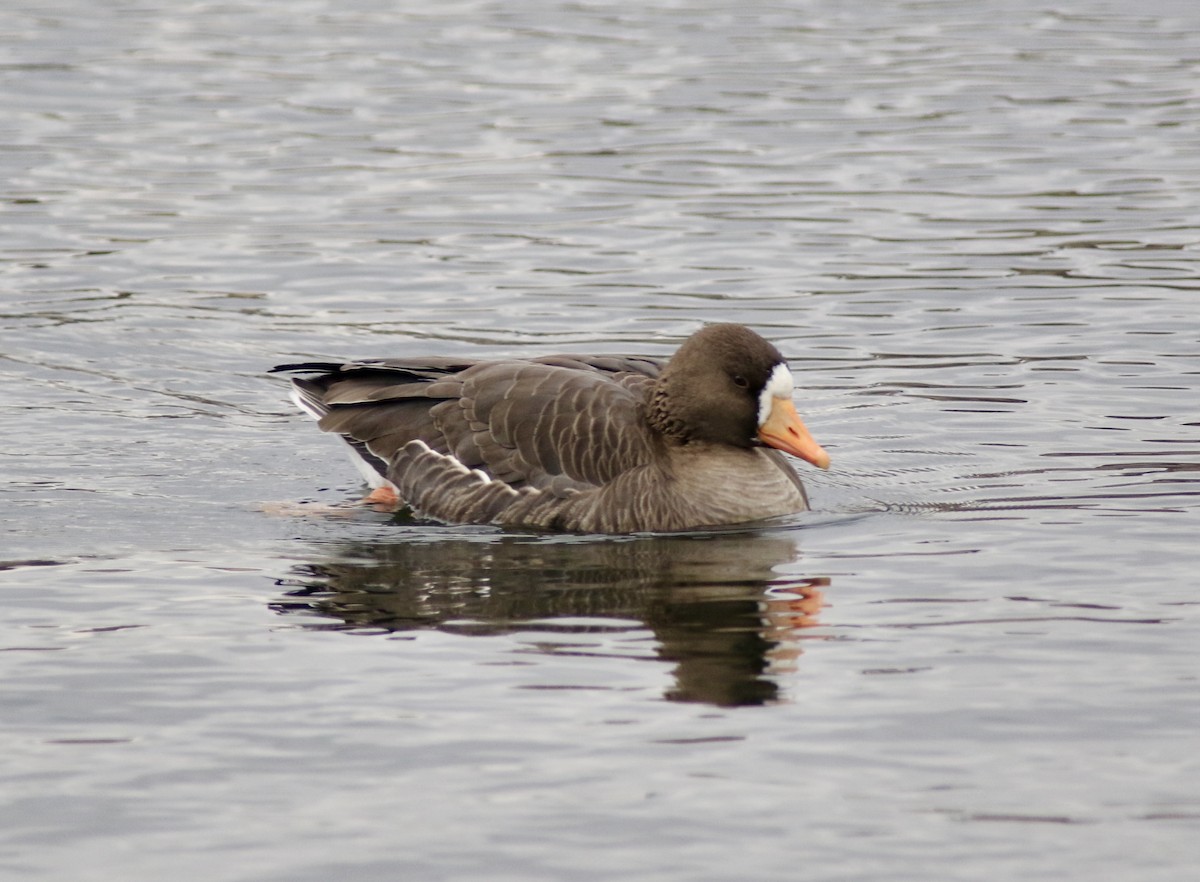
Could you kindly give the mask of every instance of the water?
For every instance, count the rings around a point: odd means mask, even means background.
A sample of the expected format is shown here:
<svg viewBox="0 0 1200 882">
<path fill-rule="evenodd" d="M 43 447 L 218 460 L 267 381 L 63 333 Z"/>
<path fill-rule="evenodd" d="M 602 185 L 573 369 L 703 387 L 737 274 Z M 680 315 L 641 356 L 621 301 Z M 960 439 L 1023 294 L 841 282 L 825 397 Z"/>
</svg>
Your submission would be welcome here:
<svg viewBox="0 0 1200 882">
<path fill-rule="evenodd" d="M 24 879 L 536 879 L 950 879 L 1179 880 L 1200 868 L 1197 534 L 1200 487 L 1200 330 L 1197 230 L 1200 21 L 1190 3 L 877 3 L 686 4 L 302 3 L 85 4 L 64 0 L 0 12 L 0 366 L 2 426 L 0 876 Z M 286 360 L 428 352 L 472 356 L 581 350 L 665 354 L 703 321 L 750 322 L 790 357 L 806 422 L 835 458 L 830 474 L 805 469 L 815 512 L 775 524 L 698 536 L 603 538 L 441 527 L 338 507 L 361 492 L 342 454 L 294 412 L 268 366 Z"/>
</svg>

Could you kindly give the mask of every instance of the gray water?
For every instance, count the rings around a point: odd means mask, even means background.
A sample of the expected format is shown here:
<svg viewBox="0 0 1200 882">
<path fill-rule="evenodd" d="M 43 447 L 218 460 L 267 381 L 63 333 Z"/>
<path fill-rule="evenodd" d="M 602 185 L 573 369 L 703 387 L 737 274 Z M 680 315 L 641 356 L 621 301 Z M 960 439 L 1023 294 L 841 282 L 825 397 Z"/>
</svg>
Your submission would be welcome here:
<svg viewBox="0 0 1200 882">
<path fill-rule="evenodd" d="M 1200 873 L 1200 299 L 1200 12 L 1189 2 L 783 2 L 389 3 L 371 0 L 193 3 L 51 0 L 0 10 L 0 409 L 0 877 L 27 880 L 1007 880 L 1183 880 Z M 797 405 L 835 462 L 828 475 L 804 468 L 815 511 L 780 523 L 710 534 L 613 539 L 430 525 L 349 506 L 363 491 L 336 444 L 291 410 L 283 383 L 264 371 L 279 361 L 433 353 L 470 357 L 574 351 L 666 354 L 704 321 L 749 322 L 783 349 L 799 381 Z"/>
</svg>

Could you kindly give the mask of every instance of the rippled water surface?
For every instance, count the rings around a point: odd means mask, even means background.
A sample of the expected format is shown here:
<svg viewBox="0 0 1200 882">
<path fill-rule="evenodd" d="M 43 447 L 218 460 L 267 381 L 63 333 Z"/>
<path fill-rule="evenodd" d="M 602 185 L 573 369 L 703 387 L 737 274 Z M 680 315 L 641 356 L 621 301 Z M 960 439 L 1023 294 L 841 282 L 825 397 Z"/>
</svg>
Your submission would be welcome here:
<svg viewBox="0 0 1200 882">
<path fill-rule="evenodd" d="M 386 3 L 369 0 L 178 4 L 53 0 L 0 11 L 0 618 L 0 876 L 24 879 L 384 880 L 1092 879 L 1176 882 L 1200 871 L 1200 597 L 1196 582 L 1200 495 L 1200 14 L 1191 2 L 970 3 Z M 815 511 L 784 522 L 691 536 L 600 538 L 437 526 L 346 506 L 362 492 L 338 447 L 290 409 L 283 384 L 264 370 L 283 360 L 434 353 L 472 357 L 576 350 L 665 354 L 704 321 L 747 322 L 780 345 L 799 380 L 798 407 L 835 462 L 829 474 L 805 470 Z"/>
</svg>

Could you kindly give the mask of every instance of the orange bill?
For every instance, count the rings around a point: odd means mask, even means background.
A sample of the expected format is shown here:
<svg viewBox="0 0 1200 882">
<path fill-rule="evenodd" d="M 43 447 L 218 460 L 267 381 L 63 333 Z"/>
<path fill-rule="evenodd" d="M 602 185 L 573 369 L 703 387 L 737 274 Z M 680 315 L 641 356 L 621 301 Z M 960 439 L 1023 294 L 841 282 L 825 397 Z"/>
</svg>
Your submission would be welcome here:
<svg viewBox="0 0 1200 882">
<path fill-rule="evenodd" d="M 762 443 L 798 457 L 822 469 L 827 469 L 830 464 L 830 458 L 827 452 L 815 441 L 802 421 L 790 399 L 776 397 L 772 399 L 772 405 L 770 413 L 759 429 L 758 438 Z"/>
</svg>

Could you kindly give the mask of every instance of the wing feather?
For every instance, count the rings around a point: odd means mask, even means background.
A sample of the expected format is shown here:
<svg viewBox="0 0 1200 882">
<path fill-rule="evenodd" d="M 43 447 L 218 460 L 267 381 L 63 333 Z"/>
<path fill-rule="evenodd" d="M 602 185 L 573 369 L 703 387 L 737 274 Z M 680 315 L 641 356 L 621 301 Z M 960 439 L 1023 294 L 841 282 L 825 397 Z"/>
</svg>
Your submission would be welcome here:
<svg viewBox="0 0 1200 882">
<path fill-rule="evenodd" d="M 365 449 L 372 467 L 392 462 L 410 442 L 420 441 L 434 453 L 451 456 L 469 470 L 476 469 L 515 488 L 545 489 L 554 497 L 606 484 L 625 471 L 649 460 L 653 441 L 642 414 L 647 391 L 663 365 L 653 358 L 561 355 L 526 361 L 463 362 L 455 359 L 385 359 L 338 363 L 314 362 L 279 366 L 276 370 L 315 372 L 319 376 L 293 379 L 297 400 L 306 411 L 318 418 L 321 429 L 340 435 L 360 452 Z M 409 453 L 406 462 L 436 463 Z"/>
<path fill-rule="evenodd" d="M 645 393 L 651 381 L 640 374 L 636 383 L 617 382 L 606 372 L 576 369 L 538 363 L 490 363 L 464 373 L 461 406 L 481 461 L 465 464 L 480 467 L 501 480 L 541 488 L 549 486 L 583 488 L 603 485 L 620 473 L 648 461 L 652 448 L 651 436 L 641 412 Z"/>
</svg>

